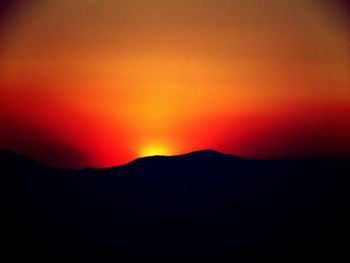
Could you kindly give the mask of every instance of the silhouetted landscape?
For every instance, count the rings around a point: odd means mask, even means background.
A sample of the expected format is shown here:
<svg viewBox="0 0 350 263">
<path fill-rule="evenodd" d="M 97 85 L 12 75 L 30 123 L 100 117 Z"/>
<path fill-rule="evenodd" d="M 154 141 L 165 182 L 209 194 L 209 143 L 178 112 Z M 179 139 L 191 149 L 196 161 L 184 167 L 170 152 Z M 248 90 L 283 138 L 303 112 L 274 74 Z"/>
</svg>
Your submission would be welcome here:
<svg viewBox="0 0 350 263">
<path fill-rule="evenodd" d="M 277 259 L 281 262 L 292 260 L 316 262 L 320 259 L 327 259 L 334 262 L 344 256 L 349 244 L 349 237 L 347 233 L 349 202 L 349 163 L 345 160 L 330 159 L 298 160 L 250 160 L 209 150 L 204 150 L 177 156 L 156 156 L 137 159 L 125 165 L 104 169 L 88 169 L 74 170 L 53 168 L 26 158 L 10 151 L 1 151 L 0 156 L 2 207 L 2 256 L 21 262 L 29 260 L 43 260 L 47 262 L 69 260 L 103 262 L 107 259 L 116 262 L 145 262 L 151 260 L 182 262 L 189 260 L 193 262 L 227 262 L 259 260 L 266 257 Z"/>
</svg>

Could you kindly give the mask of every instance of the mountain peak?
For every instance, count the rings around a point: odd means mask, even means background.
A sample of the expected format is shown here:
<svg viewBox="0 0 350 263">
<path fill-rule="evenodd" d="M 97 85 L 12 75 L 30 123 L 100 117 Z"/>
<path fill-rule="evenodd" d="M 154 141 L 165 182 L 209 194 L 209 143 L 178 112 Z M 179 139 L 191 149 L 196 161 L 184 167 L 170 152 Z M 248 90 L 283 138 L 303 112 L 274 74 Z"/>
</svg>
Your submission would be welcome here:
<svg viewBox="0 0 350 263">
<path fill-rule="evenodd" d="M 11 150 L 7 149 L 3 150 L 1 150 L 0 153 L 0 158 L 2 161 L 17 160 L 21 160 L 26 159 L 25 157 Z"/>
<path fill-rule="evenodd" d="M 188 158 L 211 158 L 209 159 L 216 158 L 214 159 L 221 158 L 228 158 L 233 159 L 231 158 L 239 159 L 243 159 L 234 155 L 228 154 L 226 154 L 215 150 L 209 149 L 205 149 L 203 150 L 199 150 L 187 153 L 182 155 L 178 155 L 178 156 L 182 156 Z"/>
<path fill-rule="evenodd" d="M 227 155 L 223 153 L 215 150 L 209 149 L 205 149 L 203 150 L 199 150 L 193 151 L 182 155 L 186 155 L 201 156 L 218 156 Z"/>
<path fill-rule="evenodd" d="M 230 166 L 245 159 L 233 155 L 222 153 L 218 151 L 209 149 L 205 149 L 203 150 L 199 150 L 183 154 L 170 156 L 150 156 L 138 158 L 131 162 L 121 167 L 123 169 L 127 168 L 128 172 L 133 173 L 137 171 L 143 173 L 146 171 L 157 171 L 161 170 L 169 174 L 174 172 L 181 173 L 180 171 L 194 170 L 198 171 L 208 169 L 225 169 Z M 118 166 L 114 168 L 121 169 Z"/>
<path fill-rule="evenodd" d="M 46 169 L 50 167 L 50 166 L 27 157 L 12 150 L 4 149 L 6 150 L 0 150 L 0 166 L 9 168 L 10 167 L 14 169 L 22 169 L 35 168 Z"/>
</svg>

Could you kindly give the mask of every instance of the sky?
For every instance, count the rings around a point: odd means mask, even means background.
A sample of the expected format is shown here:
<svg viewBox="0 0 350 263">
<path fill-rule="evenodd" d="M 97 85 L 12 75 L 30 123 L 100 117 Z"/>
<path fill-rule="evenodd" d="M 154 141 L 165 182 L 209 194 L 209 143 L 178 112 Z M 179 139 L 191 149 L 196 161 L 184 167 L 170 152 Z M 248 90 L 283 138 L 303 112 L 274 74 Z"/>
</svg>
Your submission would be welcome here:
<svg viewBox="0 0 350 263">
<path fill-rule="evenodd" d="M 304 158 L 326 156 L 350 156 L 350 52 L 349 5 L 347 1 L 315 0 L 121 0 L 117 1 L 99 0 L 35 0 L 19 1 L 0 1 L 0 149 L 10 149 L 45 163 L 59 167 L 105 167 L 126 163 L 137 157 L 157 154 L 172 155 L 208 148 L 250 158 Z"/>
</svg>

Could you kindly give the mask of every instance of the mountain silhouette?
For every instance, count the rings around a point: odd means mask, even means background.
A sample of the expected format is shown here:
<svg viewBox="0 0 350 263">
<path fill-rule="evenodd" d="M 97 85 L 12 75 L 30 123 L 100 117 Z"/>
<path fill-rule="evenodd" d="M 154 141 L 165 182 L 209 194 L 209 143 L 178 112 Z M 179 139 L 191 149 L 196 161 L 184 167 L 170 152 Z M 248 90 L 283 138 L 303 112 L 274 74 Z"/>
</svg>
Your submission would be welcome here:
<svg viewBox="0 0 350 263">
<path fill-rule="evenodd" d="M 124 165 L 103 169 L 57 169 L 34 161 L 10 151 L 0 151 L 0 163 L 3 224 L 2 239 L 4 255 L 10 255 L 15 260 L 58 261 L 70 259 L 89 261 L 147 262 L 152 259 L 167 262 L 191 261 L 198 262 L 230 262 L 239 260 L 257 261 L 263 258 L 276 259 L 283 262 L 295 260 L 301 257 L 313 261 L 317 258 L 334 260 L 345 251 L 349 237 L 345 232 L 349 219 L 347 212 L 349 205 L 349 166 L 346 160 L 251 160 L 210 150 L 203 150 L 175 156 L 154 156 L 140 158 Z"/>
</svg>

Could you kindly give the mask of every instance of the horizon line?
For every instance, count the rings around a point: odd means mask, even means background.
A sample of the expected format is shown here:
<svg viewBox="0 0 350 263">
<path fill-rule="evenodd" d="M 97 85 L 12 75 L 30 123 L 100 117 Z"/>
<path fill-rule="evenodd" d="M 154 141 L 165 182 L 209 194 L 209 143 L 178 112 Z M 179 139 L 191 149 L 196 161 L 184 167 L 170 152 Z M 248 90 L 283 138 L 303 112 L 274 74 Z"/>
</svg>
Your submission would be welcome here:
<svg viewBox="0 0 350 263">
<path fill-rule="evenodd" d="M 17 151 L 10 149 L 0 149 L 0 155 L 8 153 L 28 160 L 42 165 L 56 169 L 76 170 L 93 169 L 99 170 L 102 169 L 108 169 L 125 166 L 138 160 L 150 158 L 155 158 L 162 157 L 169 158 L 176 157 L 187 156 L 200 153 L 214 153 L 220 155 L 239 159 L 243 160 L 254 161 L 300 161 L 335 160 L 350 160 L 350 155 L 335 155 L 335 154 L 307 156 L 301 157 L 290 157 L 268 158 L 251 158 L 237 155 L 229 153 L 225 153 L 217 150 L 211 149 L 204 149 L 191 151 L 180 154 L 168 155 L 162 155 L 160 154 L 143 156 L 137 157 L 127 162 L 119 164 L 109 166 L 101 167 L 89 167 L 89 166 L 77 168 L 75 167 L 61 167 L 57 166 L 29 157 L 25 154 L 19 153 Z"/>
</svg>

